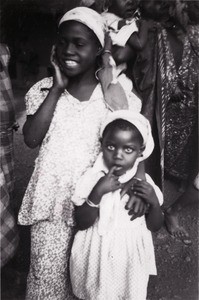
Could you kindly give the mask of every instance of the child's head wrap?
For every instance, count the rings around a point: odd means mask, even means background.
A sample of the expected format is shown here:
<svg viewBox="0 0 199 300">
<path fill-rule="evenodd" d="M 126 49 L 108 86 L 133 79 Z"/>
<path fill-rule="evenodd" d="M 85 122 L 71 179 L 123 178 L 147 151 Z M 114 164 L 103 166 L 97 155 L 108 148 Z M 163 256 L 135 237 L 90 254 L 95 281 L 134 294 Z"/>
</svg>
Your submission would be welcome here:
<svg viewBox="0 0 199 300">
<path fill-rule="evenodd" d="M 108 124 L 109 124 L 116 120 L 121 119 L 125 120 L 134 125 L 138 130 L 142 136 L 143 138 L 143 146 L 145 146 L 145 148 L 142 154 L 143 155 L 141 160 L 143 160 L 150 156 L 152 152 L 154 147 L 154 143 L 151 131 L 151 127 L 149 121 L 144 116 L 139 113 L 133 112 L 129 110 L 119 110 L 112 112 L 108 113 L 108 114 L 101 127 L 100 134 L 102 138 L 102 136 L 104 131 Z"/>
<path fill-rule="evenodd" d="M 76 21 L 81 23 L 85 25 L 92 30 L 97 37 L 100 42 L 101 46 L 104 47 L 105 29 L 105 24 L 100 14 L 93 10 L 89 8 L 85 7 L 77 7 L 65 13 L 59 22 L 59 27 L 63 22 L 70 21 Z"/>
</svg>

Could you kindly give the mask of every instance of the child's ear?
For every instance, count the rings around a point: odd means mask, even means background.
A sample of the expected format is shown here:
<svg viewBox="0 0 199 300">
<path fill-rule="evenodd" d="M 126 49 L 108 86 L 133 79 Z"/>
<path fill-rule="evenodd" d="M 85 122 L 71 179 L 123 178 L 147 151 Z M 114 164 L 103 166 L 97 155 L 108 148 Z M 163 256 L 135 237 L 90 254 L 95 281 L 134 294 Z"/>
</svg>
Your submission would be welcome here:
<svg viewBox="0 0 199 300">
<path fill-rule="evenodd" d="M 139 152 L 139 156 L 142 157 L 144 155 L 142 154 L 145 149 L 145 148 L 144 144 L 143 147 L 142 145 Z"/>
</svg>

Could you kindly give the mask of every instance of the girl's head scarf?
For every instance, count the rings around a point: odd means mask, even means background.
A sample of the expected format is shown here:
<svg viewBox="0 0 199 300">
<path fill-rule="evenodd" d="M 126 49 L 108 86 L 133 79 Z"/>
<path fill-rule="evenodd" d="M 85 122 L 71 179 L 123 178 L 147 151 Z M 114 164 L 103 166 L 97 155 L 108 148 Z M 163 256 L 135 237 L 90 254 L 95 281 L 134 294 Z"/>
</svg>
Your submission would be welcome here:
<svg viewBox="0 0 199 300">
<path fill-rule="evenodd" d="M 70 21 L 76 21 L 81 23 L 85 25 L 94 32 L 94 33 L 97 37 L 102 47 L 104 47 L 105 29 L 105 24 L 100 14 L 95 11 L 92 9 L 85 7 L 77 7 L 69 11 L 64 14 L 59 22 L 59 27 L 63 22 Z"/>
<path fill-rule="evenodd" d="M 139 160 L 143 160 L 150 156 L 154 148 L 154 142 L 151 131 L 151 127 L 149 122 L 148 119 L 141 114 L 139 113 L 133 112 L 129 110 L 119 110 L 112 112 L 108 113 L 108 114 L 101 127 L 100 135 L 102 136 L 104 131 L 108 124 L 109 124 L 116 120 L 121 119 L 125 120 L 134 125 L 138 130 L 142 136 L 143 138 L 143 145 L 145 148 Z"/>
</svg>

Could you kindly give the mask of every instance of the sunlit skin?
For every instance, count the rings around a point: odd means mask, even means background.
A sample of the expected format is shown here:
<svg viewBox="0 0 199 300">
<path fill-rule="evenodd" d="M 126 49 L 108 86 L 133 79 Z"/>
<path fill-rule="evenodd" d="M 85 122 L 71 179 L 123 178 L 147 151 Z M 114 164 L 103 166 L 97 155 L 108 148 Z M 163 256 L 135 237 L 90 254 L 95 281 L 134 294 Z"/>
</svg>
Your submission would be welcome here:
<svg viewBox="0 0 199 300">
<path fill-rule="evenodd" d="M 102 150 L 105 163 L 109 170 L 114 166 L 116 167 L 113 173 L 117 176 L 121 176 L 128 170 L 132 168 L 136 160 L 142 153 L 143 147 L 138 138 L 136 133 L 132 130 L 122 130 L 118 128 L 113 129 L 115 130 L 109 130 L 103 139 L 102 144 Z"/>
</svg>

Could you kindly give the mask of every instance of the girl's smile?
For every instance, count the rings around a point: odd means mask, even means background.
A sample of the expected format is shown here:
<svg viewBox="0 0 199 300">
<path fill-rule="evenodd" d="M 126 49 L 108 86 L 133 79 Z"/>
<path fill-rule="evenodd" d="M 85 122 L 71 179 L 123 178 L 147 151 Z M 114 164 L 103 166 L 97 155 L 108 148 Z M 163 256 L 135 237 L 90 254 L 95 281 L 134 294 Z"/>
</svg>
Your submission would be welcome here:
<svg viewBox="0 0 199 300">
<path fill-rule="evenodd" d="M 81 74 L 90 73 L 94 74 L 95 70 L 95 66 L 96 58 L 98 54 L 99 50 L 99 42 L 97 38 L 91 30 L 86 26 L 76 21 L 68 21 L 61 24 L 60 29 L 60 33 L 59 38 L 57 44 L 57 58 L 60 68 L 65 75 L 71 77 L 76 76 Z"/>
</svg>

